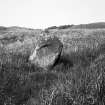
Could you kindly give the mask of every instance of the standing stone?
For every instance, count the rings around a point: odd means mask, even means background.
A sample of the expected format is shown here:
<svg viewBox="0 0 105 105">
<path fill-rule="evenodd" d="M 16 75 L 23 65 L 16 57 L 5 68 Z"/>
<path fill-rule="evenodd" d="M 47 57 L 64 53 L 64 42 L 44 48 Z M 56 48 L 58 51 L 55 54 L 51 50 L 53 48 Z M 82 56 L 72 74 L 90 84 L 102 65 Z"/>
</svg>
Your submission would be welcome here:
<svg viewBox="0 0 105 105">
<path fill-rule="evenodd" d="M 38 41 L 35 49 L 32 54 L 33 55 L 30 55 L 29 59 L 31 62 L 32 63 L 33 63 L 38 66 L 48 70 L 48 69 L 53 67 L 60 57 L 62 51 L 63 45 L 59 39 L 57 39 L 59 38 L 55 36 L 51 37 L 52 36 L 48 37 L 45 37 L 39 40 Z"/>
</svg>

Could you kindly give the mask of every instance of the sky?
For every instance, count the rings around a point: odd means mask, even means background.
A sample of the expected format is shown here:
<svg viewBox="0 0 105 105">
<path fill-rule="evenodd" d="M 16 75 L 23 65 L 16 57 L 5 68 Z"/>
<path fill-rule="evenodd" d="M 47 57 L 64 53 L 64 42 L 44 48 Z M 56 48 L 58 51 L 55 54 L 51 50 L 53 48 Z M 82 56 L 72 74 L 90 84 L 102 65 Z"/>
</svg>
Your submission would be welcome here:
<svg viewBox="0 0 105 105">
<path fill-rule="evenodd" d="M 0 0 L 0 26 L 5 26 L 9 27 L 10 26 L 16 26 L 32 28 L 37 29 L 43 29 L 52 26 L 68 25 L 75 24 L 84 24 L 96 22 L 105 22 L 105 0 Z"/>
</svg>

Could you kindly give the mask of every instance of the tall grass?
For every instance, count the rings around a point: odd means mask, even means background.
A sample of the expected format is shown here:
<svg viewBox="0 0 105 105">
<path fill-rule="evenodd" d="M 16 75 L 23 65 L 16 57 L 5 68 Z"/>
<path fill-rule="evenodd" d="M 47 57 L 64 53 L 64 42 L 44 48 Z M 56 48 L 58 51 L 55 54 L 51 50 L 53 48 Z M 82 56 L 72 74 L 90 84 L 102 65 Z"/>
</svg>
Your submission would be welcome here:
<svg viewBox="0 0 105 105">
<path fill-rule="evenodd" d="M 24 50 L 25 51 L 26 49 L 24 48 L 18 51 L 10 52 L 8 51 L 4 48 L 0 48 L 0 105 L 104 105 L 105 103 L 105 52 L 104 32 L 103 35 L 101 39 L 99 37 L 98 32 L 94 33 L 93 31 L 94 36 L 97 36 L 97 41 L 98 39 L 99 44 L 97 48 L 90 48 L 84 47 L 83 50 L 71 51 L 71 49 L 64 49 L 65 51 L 62 55 L 56 66 L 52 69 L 46 72 L 43 69 L 36 66 L 32 64 L 28 61 L 29 55 L 28 53 L 20 53 Z M 57 33 L 58 35 L 67 34 L 67 35 L 76 33 L 78 36 L 76 37 L 82 36 L 84 35 L 85 31 L 78 30 L 78 32 L 77 33 L 75 29 L 70 32 L 69 33 L 67 28 L 67 31 L 63 32 L 62 30 Z M 91 34 L 90 30 L 87 31 L 90 31 L 86 33 L 86 35 Z M 81 42 L 83 41 L 78 41 L 77 45 Z M 29 46 L 25 47 L 27 48 L 31 45 L 29 43 Z M 81 31 L 83 34 L 83 35 L 81 35 Z M 72 43 L 75 43 L 75 39 L 74 42 Z M 64 44 L 66 43 L 65 41 Z"/>
<path fill-rule="evenodd" d="M 42 68 L 37 67 L 31 64 L 28 60 L 29 55 L 23 55 L 20 53 L 13 53 L 5 52 L 5 50 L 2 50 L 2 52 L 0 55 L 0 105 L 104 105 L 105 103 L 105 98 L 104 100 L 105 94 L 105 75 L 104 71 L 105 67 L 104 44 L 101 44 L 99 48 L 95 50 L 89 49 L 84 49 L 83 51 L 79 51 L 70 53 L 67 55 L 63 54 L 58 64 L 53 69 L 48 71 L 49 72 L 44 72 Z"/>
</svg>

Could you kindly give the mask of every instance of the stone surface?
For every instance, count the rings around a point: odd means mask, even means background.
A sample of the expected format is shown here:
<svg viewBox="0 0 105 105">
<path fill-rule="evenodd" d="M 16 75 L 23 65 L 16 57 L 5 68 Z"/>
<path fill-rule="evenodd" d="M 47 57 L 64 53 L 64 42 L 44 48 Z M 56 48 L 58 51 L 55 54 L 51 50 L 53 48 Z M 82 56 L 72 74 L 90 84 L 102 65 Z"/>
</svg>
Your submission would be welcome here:
<svg viewBox="0 0 105 105">
<path fill-rule="evenodd" d="M 58 60 L 60 56 L 62 51 L 63 45 L 59 39 L 57 39 L 59 38 L 55 36 L 45 37 L 47 36 L 43 37 L 39 40 L 38 41 L 35 49 L 31 55 L 30 54 L 29 61 L 30 61 L 36 65 L 45 69 L 48 69 L 54 66 L 57 60 Z"/>
</svg>

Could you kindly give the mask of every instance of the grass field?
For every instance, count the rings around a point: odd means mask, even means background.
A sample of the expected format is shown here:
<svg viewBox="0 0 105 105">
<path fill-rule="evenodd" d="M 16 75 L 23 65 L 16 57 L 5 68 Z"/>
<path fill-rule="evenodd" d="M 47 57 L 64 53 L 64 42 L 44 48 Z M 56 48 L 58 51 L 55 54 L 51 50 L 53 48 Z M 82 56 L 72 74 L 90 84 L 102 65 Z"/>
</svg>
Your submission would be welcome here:
<svg viewBox="0 0 105 105">
<path fill-rule="evenodd" d="M 29 56 L 33 50 L 35 45 L 34 45 L 36 41 L 39 36 L 38 35 L 43 33 L 44 32 L 40 30 L 39 29 L 37 33 L 36 30 L 19 28 L 16 27 L 14 28 L 2 31 L 0 35 L 0 91 L 0 105 L 105 105 L 105 29 L 66 29 L 54 30 L 50 30 L 49 35 L 55 35 L 59 37 L 63 44 L 64 45 L 62 55 L 60 60 L 56 66 L 51 70 L 47 72 L 43 71 L 43 69 L 36 66 L 35 66 L 28 61 Z"/>
</svg>

